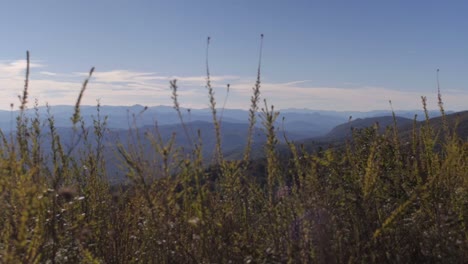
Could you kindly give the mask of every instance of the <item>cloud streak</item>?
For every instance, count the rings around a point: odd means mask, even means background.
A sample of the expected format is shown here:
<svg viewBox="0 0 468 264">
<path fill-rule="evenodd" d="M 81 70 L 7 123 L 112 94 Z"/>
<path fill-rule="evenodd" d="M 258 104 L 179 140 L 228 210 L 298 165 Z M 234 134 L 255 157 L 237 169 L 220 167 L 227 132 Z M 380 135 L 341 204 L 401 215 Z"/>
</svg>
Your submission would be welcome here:
<svg viewBox="0 0 468 264">
<path fill-rule="evenodd" d="M 435 91 L 429 91 L 425 94 L 417 91 L 404 91 L 383 87 L 358 86 L 353 88 L 345 87 L 327 87 L 315 86 L 311 80 L 296 80 L 291 82 L 277 83 L 266 81 L 262 83 L 261 95 L 277 108 L 304 108 L 330 110 L 355 110 L 362 111 L 389 108 L 388 100 L 392 100 L 395 109 L 421 109 L 420 96 L 427 94 L 431 108 L 437 108 Z M 99 98 L 102 104 L 111 105 L 131 105 L 135 104 L 154 105 L 172 105 L 171 92 L 169 88 L 169 80 L 178 79 L 180 102 L 184 107 L 203 108 L 208 106 L 208 98 L 205 86 L 206 76 L 164 76 L 151 72 L 142 72 L 127 70 L 113 70 L 102 72 L 96 71 L 89 84 L 82 102 L 83 104 L 94 105 Z M 82 72 L 69 73 L 64 74 L 47 71 L 46 66 L 33 61 L 30 88 L 30 95 L 31 101 L 35 98 L 39 99 L 39 104 L 43 105 L 47 102 L 52 105 L 74 104 L 82 83 L 88 73 Z M 248 108 L 255 77 L 243 78 L 239 76 L 225 75 L 211 77 L 218 102 L 223 102 L 226 94 L 226 84 L 230 82 L 231 86 L 227 108 Z M 26 63 L 21 60 L 16 61 L 0 61 L 0 109 L 8 109 L 11 103 L 17 103 L 17 96 L 21 93 Z M 449 88 L 444 91 L 443 98 L 447 108 L 457 110 L 465 110 L 468 99 L 468 92 Z"/>
<path fill-rule="evenodd" d="M 26 61 L 24 60 L 16 60 L 12 61 L 0 61 L 0 78 L 2 79 L 19 77 L 20 75 L 24 75 L 26 67 Z M 41 64 L 33 61 L 34 62 L 30 62 L 30 67 L 31 69 L 44 67 L 45 66 Z"/>
</svg>

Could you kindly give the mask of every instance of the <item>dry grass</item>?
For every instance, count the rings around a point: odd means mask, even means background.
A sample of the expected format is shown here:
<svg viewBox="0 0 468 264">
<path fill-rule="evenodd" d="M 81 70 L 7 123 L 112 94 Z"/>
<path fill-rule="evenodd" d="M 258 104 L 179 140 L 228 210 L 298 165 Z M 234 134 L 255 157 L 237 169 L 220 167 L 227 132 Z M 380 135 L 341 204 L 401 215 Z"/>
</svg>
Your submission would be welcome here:
<svg viewBox="0 0 468 264">
<path fill-rule="evenodd" d="M 79 117 L 79 99 L 72 124 L 81 123 L 79 155 L 71 155 L 66 152 L 51 115 L 44 124 L 38 116 L 31 118 L 21 115 L 17 121 L 17 138 L 9 138 L 2 133 L 0 152 L 0 263 L 388 263 L 430 263 L 434 262 L 461 263 L 468 260 L 468 144 L 448 129 L 441 136 L 427 123 L 421 130 L 415 126 L 409 142 L 400 142 L 395 126 L 384 134 L 379 134 L 377 127 L 356 131 L 344 149 L 329 149 L 316 153 L 308 153 L 289 141 L 291 156 L 281 159 L 277 152 L 274 122 L 278 113 L 266 103 L 261 115 L 267 138 L 265 164 L 249 159 L 252 136 L 251 130 L 243 161 L 226 161 L 219 155 L 216 164 L 207 167 L 201 154 L 202 143 L 194 139 L 194 151 L 189 154 L 174 146 L 174 139 L 164 143 L 157 134 L 147 134 L 157 155 L 153 160 L 146 160 L 139 146 L 119 147 L 123 168 L 132 182 L 131 186 L 110 186 L 104 164 L 102 140 L 106 130 L 106 118 L 99 115 L 93 123 L 93 130 L 99 144 L 88 144 L 84 125 Z M 258 77 L 253 90 L 250 113 L 250 131 L 255 124 L 260 96 L 260 63 Z M 176 111 L 180 111 L 177 99 L 177 86 L 174 80 L 171 84 Z M 52 153 L 46 153 L 42 142 L 43 137 L 50 137 Z M 217 121 L 213 91 L 209 94 L 215 123 Z M 21 106 L 26 107 L 27 84 Z M 208 73 L 207 88 L 211 90 Z M 80 99 L 89 77 L 80 94 Z M 218 125 L 217 134 L 222 133 Z"/>
</svg>

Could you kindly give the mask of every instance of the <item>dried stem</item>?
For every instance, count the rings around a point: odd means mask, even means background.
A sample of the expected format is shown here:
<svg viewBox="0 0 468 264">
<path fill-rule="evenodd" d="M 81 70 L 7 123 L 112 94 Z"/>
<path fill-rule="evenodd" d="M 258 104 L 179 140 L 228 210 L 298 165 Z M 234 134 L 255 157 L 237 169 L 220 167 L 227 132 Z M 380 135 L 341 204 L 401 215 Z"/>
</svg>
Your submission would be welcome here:
<svg viewBox="0 0 468 264">
<path fill-rule="evenodd" d="M 83 83 L 82 87 L 80 91 L 79 95 L 75 104 L 73 117 L 72 118 L 72 122 L 74 126 L 79 121 L 80 117 L 80 106 L 82 98 L 87 87 L 87 85 L 95 69 L 93 66 L 89 72 L 88 76 Z"/>
<path fill-rule="evenodd" d="M 27 66 L 26 67 L 25 82 L 23 91 L 23 95 L 20 98 L 20 103 L 21 101 L 20 109 L 22 113 L 25 110 L 27 102 L 28 96 L 29 77 L 30 73 L 30 54 L 28 50 L 26 53 Z"/>
<path fill-rule="evenodd" d="M 214 90 L 211 84 L 209 65 L 209 53 L 210 37 L 207 38 L 206 55 L 206 87 L 208 90 L 209 95 L 210 107 L 212 114 L 215 131 L 216 140 L 215 157 L 216 162 L 218 163 L 222 160 L 221 141 L 221 135 L 220 126 L 217 118 L 216 101 L 214 95 Z"/>
<path fill-rule="evenodd" d="M 251 152 L 253 132 L 256 121 L 256 114 L 258 110 L 258 105 L 260 98 L 261 75 L 261 63 L 262 59 L 263 39 L 264 35 L 261 33 L 261 38 L 259 56 L 258 66 L 257 73 L 257 78 L 255 84 L 253 88 L 253 94 L 251 98 L 251 106 L 249 110 L 249 125 L 247 139 L 247 143 L 244 155 L 244 162 L 248 163 L 247 162 L 250 158 L 250 152 Z"/>
</svg>

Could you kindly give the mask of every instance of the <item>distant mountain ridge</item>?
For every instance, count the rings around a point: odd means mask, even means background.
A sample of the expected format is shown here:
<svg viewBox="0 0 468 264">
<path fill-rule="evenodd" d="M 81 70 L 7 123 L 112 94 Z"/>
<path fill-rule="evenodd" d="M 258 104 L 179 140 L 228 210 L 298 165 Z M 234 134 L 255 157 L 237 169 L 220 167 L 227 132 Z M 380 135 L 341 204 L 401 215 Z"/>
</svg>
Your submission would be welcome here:
<svg viewBox="0 0 468 264">
<path fill-rule="evenodd" d="M 452 113 L 445 116 L 448 127 L 452 132 L 454 129 L 459 138 L 463 140 L 468 141 L 468 111 L 462 111 L 460 112 Z M 434 130 L 437 134 L 438 132 L 440 137 L 443 132 L 443 118 L 440 116 L 429 119 L 429 124 Z M 410 135 L 413 130 L 413 125 L 407 125 L 401 127 L 400 132 L 401 136 L 406 136 Z M 425 124 L 425 121 L 421 121 L 417 123 L 416 129 L 420 130 Z"/>
<path fill-rule="evenodd" d="M 284 109 L 279 111 L 280 115 L 277 120 L 276 127 L 283 128 L 289 133 L 305 138 L 324 136 L 332 129 L 336 126 L 347 122 L 350 116 L 354 118 L 364 118 L 388 115 L 391 115 L 391 111 L 385 110 L 379 110 L 366 112 L 346 111 L 328 111 L 304 109 Z M 108 116 L 108 127 L 114 129 L 127 129 L 131 126 L 142 127 L 156 124 L 161 125 L 181 124 L 177 112 L 170 106 L 161 106 L 147 107 L 140 105 L 134 105 L 132 106 L 100 106 L 100 112 L 101 116 Z M 50 106 L 50 113 L 54 118 L 56 126 L 61 127 L 71 127 L 70 117 L 73 116 L 74 106 L 60 105 Z M 248 124 L 248 111 L 240 109 L 226 109 L 222 110 L 218 109 L 218 118 L 220 118 L 222 112 L 222 122 Z M 185 123 L 197 121 L 212 122 L 211 109 L 194 109 L 182 108 L 181 111 Z M 12 111 L 0 110 L 0 129 L 6 131 L 15 130 L 15 119 L 20 111 Z M 80 111 L 84 121 L 88 125 L 92 125 L 93 117 L 97 116 L 96 106 L 81 106 Z M 416 113 L 420 119 L 424 117 L 423 111 L 416 110 L 414 111 L 396 111 L 397 116 L 404 117 L 412 119 Z M 47 107 L 39 107 L 38 112 L 44 121 L 47 117 Z M 34 109 L 28 109 L 26 113 L 30 116 L 34 115 Z M 441 114 L 436 111 L 431 111 L 430 116 L 437 116 Z M 258 126 L 262 126 L 259 121 Z"/>
<path fill-rule="evenodd" d="M 145 109 L 143 106 L 137 105 L 129 108 L 123 107 L 103 106 L 100 111 L 100 116 L 109 116 L 109 132 L 105 134 L 104 143 L 106 147 L 104 153 L 108 169 L 114 180 L 120 181 L 124 179 L 122 172 L 116 169 L 120 161 L 116 156 L 116 147 L 118 143 L 128 146 L 141 146 L 145 157 L 151 157 L 155 156 L 155 150 L 151 146 L 151 140 L 145 135 L 158 133 L 163 142 L 167 143 L 175 134 L 175 146 L 189 153 L 193 148 L 193 143 L 201 143 L 203 147 L 203 156 L 207 162 L 213 157 L 216 141 L 215 131 L 210 110 L 206 109 L 188 111 L 184 109 L 184 124 L 191 139 L 188 139 L 183 125 L 181 124 L 176 111 L 170 107 L 157 107 Z M 372 126 L 378 121 L 381 132 L 388 126 L 393 126 L 393 117 L 388 115 L 379 117 L 360 118 L 350 121 L 341 113 L 341 117 L 312 112 L 295 112 L 287 111 L 282 112 L 275 125 L 279 143 L 278 148 L 281 153 L 287 153 L 284 137 L 291 141 L 304 144 L 307 150 L 311 151 L 320 147 L 325 148 L 331 144 L 342 144 L 346 138 L 351 135 L 351 128 L 359 129 Z M 221 123 L 221 133 L 222 149 L 226 159 L 242 159 L 246 144 L 248 127 L 248 111 L 225 109 Z M 65 147 L 73 145 L 71 141 L 73 133 L 70 118 L 73 112 L 73 106 L 51 107 L 51 114 L 54 118 L 57 131 Z M 252 159 L 262 158 L 266 137 L 259 120 L 254 130 L 252 151 L 251 155 Z M 458 129 L 463 139 L 468 139 L 468 111 L 446 115 L 451 127 L 457 117 L 460 121 Z M 2 129 L 8 134 L 10 126 L 15 127 L 15 117 L 18 112 L 0 111 Z M 92 119 L 97 116 L 96 107 L 85 106 L 81 108 L 81 113 L 88 127 L 92 131 Z M 396 116 L 396 120 L 401 136 L 413 129 L 413 120 L 408 118 Z M 44 126 L 43 133 L 44 146 L 50 146 L 50 139 L 47 128 Z M 440 117 L 429 120 L 431 124 L 440 129 L 442 123 Z M 47 116 L 45 108 L 38 108 L 39 115 L 45 120 Z M 95 142 L 94 134 L 89 131 L 89 142 Z M 35 113 L 31 110 L 26 113 L 31 116 Z M 425 122 L 417 122 L 419 127 Z M 128 130 L 137 126 L 138 130 Z M 369 115 L 376 114 L 370 111 Z"/>
<path fill-rule="evenodd" d="M 413 123 L 412 119 L 396 116 L 394 121 L 393 116 L 383 116 L 381 117 L 374 117 L 361 119 L 361 118 L 339 125 L 334 128 L 328 133 L 326 135 L 327 138 L 333 139 L 337 139 L 349 137 L 352 135 L 352 129 L 360 129 L 373 126 L 377 123 L 379 126 L 379 130 L 382 134 L 388 126 L 393 126 L 396 120 L 397 127 L 402 127 Z"/>
<path fill-rule="evenodd" d="M 321 148 L 325 148 L 331 145 L 343 145 L 346 139 L 350 138 L 352 129 L 361 129 L 374 126 L 377 122 L 379 125 L 379 132 L 383 133 L 388 126 L 393 126 L 393 116 L 384 116 L 382 117 L 359 119 L 339 125 L 330 131 L 327 135 L 319 137 L 314 137 L 297 141 L 298 143 L 305 146 L 306 150 L 311 151 Z M 456 133 L 461 140 L 468 141 L 468 111 L 450 113 L 445 116 L 449 128 L 452 132 L 456 127 Z M 415 125 L 413 120 L 401 117 L 396 117 L 398 132 L 401 139 L 409 139 L 415 128 L 418 133 L 425 124 L 426 126 L 426 121 L 417 121 Z M 429 118 L 428 123 L 439 137 L 443 135 L 443 120 L 441 116 Z"/>
</svg>

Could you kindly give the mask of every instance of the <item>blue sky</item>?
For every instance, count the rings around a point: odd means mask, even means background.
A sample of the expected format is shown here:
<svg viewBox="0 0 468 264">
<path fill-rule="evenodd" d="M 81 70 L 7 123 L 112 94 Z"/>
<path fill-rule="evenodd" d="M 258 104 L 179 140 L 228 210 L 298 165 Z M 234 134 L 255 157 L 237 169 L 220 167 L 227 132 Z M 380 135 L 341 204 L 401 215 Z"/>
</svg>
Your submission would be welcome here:
<svg viewBox="0 0 468 264">
<path fill-rule="evenodd" d="M 431 108 L 436 108 L 436 69 L 440 69 L 441 86 L 446 107 L 455 110 L 466 110 L 468 99 L 468 36 L 466 32 L 468 24 L 468 2 L 458 1 L 162 1 L 58 1 L 2 1 L 0 12 L 0 109 L 8 109 L 11 102 L 17 103 L 23 84 L 25 50 L 30 50 L 32 58 L 31 96 L 38 99 L 40 104 L 73 104 L 85 74 L 91 66 L 96 66 L 96 72 L 85 95 L 84 104 L 94 104 L 99 97 L 104 105 L 170 105 L 169 79 L 179 79 L 181 100 L 184 106 L 201 108 L 208 105 L 206 90 L 204 86 L 206 36 L 212 37 L 210 49 L 210 66 L 219 103 L 224 99 L 226 83 L 232 84 L 227 108 L 248 108 L 250 91 L 255 80 L 260 34 L 265 34 L 263 54 L 262 95 L 278 108 L 303 108 L 333 110 L 356 110 L 389 109 L 388 100 L 398 109 L 420 109 L 420 95 L 427 95 Z"/>
</svg>

